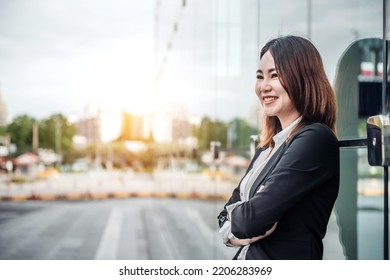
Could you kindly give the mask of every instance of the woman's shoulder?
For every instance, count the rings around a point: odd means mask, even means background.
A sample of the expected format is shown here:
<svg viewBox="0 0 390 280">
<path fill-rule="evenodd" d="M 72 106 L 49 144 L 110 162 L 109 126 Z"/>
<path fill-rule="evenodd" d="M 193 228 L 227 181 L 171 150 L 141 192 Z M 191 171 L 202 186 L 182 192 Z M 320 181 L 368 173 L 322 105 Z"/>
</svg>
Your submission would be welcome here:
<svg viewBox="0 0 390 280">
<path fill-rule="evenodd" d="M 338 141 L 337 137 L 333 131 L 327 126 L 324 124 L 320 123 L 316 122 L 318 123 L 312 123 L 305 126 L 298 131 L 297 132 L 292 138 L 308 136 L 314 140 L 317 141 L 321 141 L 332 142 L 338 145 Z"/>
</svg>

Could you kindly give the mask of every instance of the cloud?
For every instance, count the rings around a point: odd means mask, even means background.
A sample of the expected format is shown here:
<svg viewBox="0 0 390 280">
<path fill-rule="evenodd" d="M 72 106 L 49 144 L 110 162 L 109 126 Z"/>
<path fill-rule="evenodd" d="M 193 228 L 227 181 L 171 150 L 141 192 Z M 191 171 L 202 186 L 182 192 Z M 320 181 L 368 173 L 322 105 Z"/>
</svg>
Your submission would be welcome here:
<svg viewBox="0 0 390 280">
<path fill-rule="evenodd" d="M 150 91 L 150 87 L 142 84 L 153 79 L 153 9 L 154 1 L 108 1 L 79 1 L 75 0 L 59 1 L 44 0 L 36 1 L 19 0 L 21 1 L 1 1 L 0 6 L 0 73 L 0 81 L 12 114 L 28 113 L 39 117 L 58 112 L 70 112 L 82 110 L 86 102 L 95 101 L 106 103 L 117 103 L 119 107 L 126 107 L 125 103 L 137 97 L 132 93 L 144 89 Z"/>
</svg>

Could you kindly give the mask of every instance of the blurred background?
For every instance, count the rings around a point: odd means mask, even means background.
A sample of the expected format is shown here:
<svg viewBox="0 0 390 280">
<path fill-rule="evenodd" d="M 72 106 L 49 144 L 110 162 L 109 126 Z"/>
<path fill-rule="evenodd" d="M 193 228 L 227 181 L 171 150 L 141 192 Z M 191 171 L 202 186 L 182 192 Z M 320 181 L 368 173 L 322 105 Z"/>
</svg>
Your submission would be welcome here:
<svg viewBox="0 0 390 280">
<path fill-rule="evenodd" d="M 231 259 L 235 251 L 222 245 L 219 237 L 216 217 L 243 175 L 250 160 L 256 138 L 260 131 L 262 110 L 254 92 L 255 78 L 260 49 L 267 41 L 280 35 L 294 34 L 310 38 L 320 51 L 330 80 L 334 86 L 339 105 L 337 129 L 340 139 L 364 138 L 366 117 L 380 113 L 371 93 L 380 94 L 383 63 L 382 46 L 383 0 L 300 0 L 296 1 L 244 0 L 146 0 L 142 1 L 74 0 L 0 0 L 0 259 Z M 325 241 L 325 259 L 383 259 L 383 170 L 368 165 L 366 148 L 355 147 L 342 150 L 342 176 L 340 194 Z"/>
</svg>

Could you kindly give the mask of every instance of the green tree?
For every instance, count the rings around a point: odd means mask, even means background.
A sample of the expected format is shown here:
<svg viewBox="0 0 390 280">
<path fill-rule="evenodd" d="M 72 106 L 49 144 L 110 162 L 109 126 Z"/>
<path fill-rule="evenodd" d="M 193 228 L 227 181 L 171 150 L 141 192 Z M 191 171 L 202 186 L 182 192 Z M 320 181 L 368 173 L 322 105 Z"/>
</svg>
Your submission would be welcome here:
<svg viewBox="0 0 390 280">
<path fill-rule="evenodd" d="M 195 132 L 196 136 L 198 140 L 199 150 L 206 150 L 210 148 L 210 141 L 221 141 L 221 148 L 226 148 L 227 138 L 227 125 L 220 121 L 211 121 L 208 117 L 204 117 L 201 122 L 199 128 Z"/>
<path fill-rule="evenodd" d="M 54 114 L 48 118 L 41 121 L 39 125 L 39 147 L 44 148 L 50 149 L 58 153 L 61 153 L 65 162 L 69 161 L 70 157 L 69 157 L 73 151 L 73 144 L 72 140 L 74 135 L 77 133 L 77 129 L 75 125 L 69 123 L 66 117 L 61 114 Z"/>
<path fill-rule="evenodd" d="M 231 148 L 248 148 L 250 144 L 250 136 L 258 134 L 258 132 L 256 128 L 250 125 L 244 120 L 238 118 L 234 118 L 229 124 L 228 131 L 227 136 L 228 134 L 228 146 Z"/>
<path fill-rule="evenodd" d="M 32 149 L 32 137 L 33 139 L 32 130 L 33 125 L 37 120 L 26 115 L 22 115 L 15 118 L 12 123 L 7 126 L 6 132 L 10 134 L 11 138 L 11 142 L 15 144 L 19 152 L 24 152 Z"/>
</svg>

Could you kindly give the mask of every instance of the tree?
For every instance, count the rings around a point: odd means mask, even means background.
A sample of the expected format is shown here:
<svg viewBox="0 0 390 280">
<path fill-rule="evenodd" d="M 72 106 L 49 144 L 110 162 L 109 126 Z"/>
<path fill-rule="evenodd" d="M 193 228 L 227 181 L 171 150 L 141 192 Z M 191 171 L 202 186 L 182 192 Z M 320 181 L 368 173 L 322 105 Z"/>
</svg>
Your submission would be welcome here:
<svg viewBox="0 0 390 280">
<path fill-rule="evenodd" d="M 62 154 L 66 163 L 67 155 L 72 152 L 73 148 L 73 144 L 72 140 L 74 135 L 77 133 L 77 129 L 75 125 L 69 123 L 65 116 L 61 114 L 55 114 L 50 117 L 41 121 L 39 127 L 39 147 L 44 148 L 50 149 L 58 153 Z"/>
<path fill-rule="evenodd" d="M 226 147 L 227 139 L 227 125 L 220 121 L 211 121 L 208 117 L 204 117 L 201 122 L 200 126 L 195 132 L 196 136 L 198 140 L 199 150 L 206 150 L 210 148 L 210 141 L 221 141 L 221 148 Z"/>
<path fill-rule="evenodd" d="M 250 125 L 245 121 L 241 119 L 237 118 L 235 118 L 229 123 L 228 132 L 228 144 L 230 148 L 237 148 L 239 149 L 244 148 L 248 148 L 250 144 L 250 136 L 258 134 L 258 132 L 256 128 Z"/>
<path fill-rule="evenodd" d="M 26 115 L 22 115 L 15 118 L 12 123 L 7 126 L 6 132 L 10 134 L 11 138 L 11 142 L 15 144 L 19 152 L 24 152 L 32 149 L 32 140 L 33 136 L 32 133 L 33 125 L 36 121 L 35 119 L 30 117 Z"/>
</svg>

